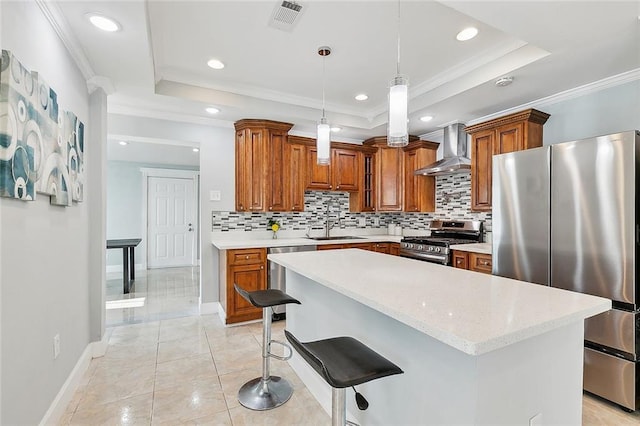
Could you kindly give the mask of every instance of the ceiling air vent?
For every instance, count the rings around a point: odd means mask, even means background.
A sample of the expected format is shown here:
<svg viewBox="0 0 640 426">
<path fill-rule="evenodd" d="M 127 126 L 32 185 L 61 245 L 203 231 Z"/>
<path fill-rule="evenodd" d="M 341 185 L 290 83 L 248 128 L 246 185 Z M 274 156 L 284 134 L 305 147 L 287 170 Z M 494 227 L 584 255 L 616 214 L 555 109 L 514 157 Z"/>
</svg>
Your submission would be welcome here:
<svg viewBox="0 0 640 426">
<path fill-rule="evenodd" d="M 282 3 L 277 5 L 276 6 L 269 21 L 269 26 L 286 31 L 291 31 L 299 19 L 302 13 L 303 6 L 298 3 L 290 1 L 282 1 Z"/>
</svg>

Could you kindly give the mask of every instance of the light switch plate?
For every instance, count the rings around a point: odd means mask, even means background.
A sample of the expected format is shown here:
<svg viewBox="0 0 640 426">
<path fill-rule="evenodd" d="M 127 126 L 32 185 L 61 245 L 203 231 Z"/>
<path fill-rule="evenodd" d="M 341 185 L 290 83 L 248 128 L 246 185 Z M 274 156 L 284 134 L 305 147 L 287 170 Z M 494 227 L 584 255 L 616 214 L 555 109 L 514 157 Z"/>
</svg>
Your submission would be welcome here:
<svg viewBox="0 0 640 426">
<path fill-rule="evenodd" d="M 221 191 L 219 190 L 211 190 L 210 193 L 210 201 L 220 201 L 221 199 Z"/>
</svg>

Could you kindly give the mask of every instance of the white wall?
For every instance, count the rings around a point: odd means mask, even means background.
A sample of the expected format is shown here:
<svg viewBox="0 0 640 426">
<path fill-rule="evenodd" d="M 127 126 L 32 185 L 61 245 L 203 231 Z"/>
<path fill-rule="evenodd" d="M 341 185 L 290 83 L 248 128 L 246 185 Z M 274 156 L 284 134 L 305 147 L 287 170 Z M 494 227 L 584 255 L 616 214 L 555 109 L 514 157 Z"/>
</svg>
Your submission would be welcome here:
<svg viewBox="0 0 640 426">
<path fill-rule="evenodd" d="M 539 109 L 552 115 L 544 126 L 543 137 L 545 145 L 619 132 L 629 130 L 640 130 L 640 80 L 605 89 L 576 98 L 541 107 Z"/>
<path fill-rule="evenodd" d="M 86 201 L 67 208 L 50 206 L 48 197 L 40 195 L 34 203 L 0 198 L 0 242 L 1 370 L 0 386 L 2 395 L 0 424 L 38 424 L 90 341 L 89 291 L 91 287 L 102 285 L 91 280 L 89 270 L 91 245 L 105 243 L 90 237 L 90 205 L 93 191 L 102 191 L 94 186 L 93 173 L 101 173 L 100 166 L 94 162 L 87 170 Z M 74 112 L 89 130 L 89 96 L 84 78 L 35 2 L 0 2 L 2 48 L 9 49 L 30 69 L 39 71 L 57 92 L 60 106 Z M 53 360 L 53 335 L 60 333 L 62 351 L 57 359 Z M 87 155 L 93 150 L 100 141 L 85 140 L 85 148 Z"/>
</svg>

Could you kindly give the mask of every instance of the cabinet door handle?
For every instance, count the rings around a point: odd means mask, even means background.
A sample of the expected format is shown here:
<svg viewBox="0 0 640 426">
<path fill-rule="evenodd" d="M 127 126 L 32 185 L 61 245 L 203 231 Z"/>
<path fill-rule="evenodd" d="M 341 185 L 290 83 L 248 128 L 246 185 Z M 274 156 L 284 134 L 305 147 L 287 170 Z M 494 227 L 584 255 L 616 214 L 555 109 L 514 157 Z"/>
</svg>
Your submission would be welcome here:
<svg viewBox="0 0 640 426">
<path fill-rule="evenodd" d="M 333 189 L 333 186 L 331 185 L 329 185 L 329 189 Z"/>
<path fill-rule="evenodd" d="M 336 189 L 339 189 L 340 188 L 339 184 L 337 187 L 336 185 Z"/>
<path fill-rule="evenodd" d="M 248 260 L 249 259 L 249 255 L 246 255 L 245 259 Z"/>
<path fill-rule="evenodd" d="M 270 205 L 269 210 L 273 210 L 273 207 L 271 206 Z"/>
<path fill-rule="evenodd" d="M 482 264 L 486 266 L 490 264 L 489 263 L 488 261 L 483 261 Z"/>
<path fill-rule="evenodd" d="M 459 264 L 463 263 L 462 262 L 459 258 L 456 263 Z"/>
<path fill-rule="evenodd" d="M 263 270 L 264 268 L 264 266 L 260 266 L 260 269 Z"/>
</svg>

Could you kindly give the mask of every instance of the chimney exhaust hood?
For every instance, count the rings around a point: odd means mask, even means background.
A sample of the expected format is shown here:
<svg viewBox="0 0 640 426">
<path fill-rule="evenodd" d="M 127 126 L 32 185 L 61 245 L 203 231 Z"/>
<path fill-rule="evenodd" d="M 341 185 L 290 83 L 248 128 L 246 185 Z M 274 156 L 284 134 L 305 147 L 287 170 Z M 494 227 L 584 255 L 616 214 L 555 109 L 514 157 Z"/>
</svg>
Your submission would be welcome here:
<svg viewBox="0 0 640 426">
<path fill-rule="evenodd" d="M 444 129 L 443 150 L 443 158 L 440 160 L 425 167 L 419 169 L 414 172 L 415 175 L 438 176 L 459 173 L 469 173 L 471 168 L 471 162 L 467 153 L 467 134 L 465 131 L 465 125 L 461 123 L 455 123 L 448 126 Z"/>
</svg>

